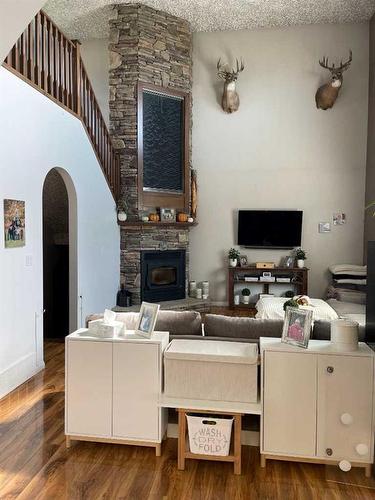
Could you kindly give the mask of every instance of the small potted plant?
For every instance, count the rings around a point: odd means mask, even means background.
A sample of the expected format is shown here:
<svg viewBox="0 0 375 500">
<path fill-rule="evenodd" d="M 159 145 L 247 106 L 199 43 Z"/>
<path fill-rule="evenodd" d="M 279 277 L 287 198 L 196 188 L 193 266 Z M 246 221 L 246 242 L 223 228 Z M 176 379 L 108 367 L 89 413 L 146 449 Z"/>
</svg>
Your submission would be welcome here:
<svg viewBox="0 0 375 500">
<path fill-rule="evenodd" d="M 306 258 L 306 253 L 302 248 L 298 248 L 296 251 L 297 266 L 301 269 L 304 268 L 305 263 L 304 262 Z"/>
<path fill-rule="evenodd" d="M 243 303 L 245 304 L 249 304 L 250 299 L 250 295 L 251 293 L 249 289 L 248 288 L 244 288 L 241 293 L 242 293 L 243 299 Z"/>
<path fill-rule="evenodd" d="M 117 206 L 117 216 L 119 221 L 121 222 L 125 222 L 127 220 L 127 216 L 126 209 L 127 211 L 127 206 L 125 201 L 121 199 L 121 200 L 118 201 Z"/>
<path fill-rule="evenodd" d="M 228 253 L 229 263 L 230 266 L 232 267 L 236 267 L 238 263 L 239 255 L 240 257 L 240 252 L 237 250 L 233 248 L 231 248 Z"/>
</svg>

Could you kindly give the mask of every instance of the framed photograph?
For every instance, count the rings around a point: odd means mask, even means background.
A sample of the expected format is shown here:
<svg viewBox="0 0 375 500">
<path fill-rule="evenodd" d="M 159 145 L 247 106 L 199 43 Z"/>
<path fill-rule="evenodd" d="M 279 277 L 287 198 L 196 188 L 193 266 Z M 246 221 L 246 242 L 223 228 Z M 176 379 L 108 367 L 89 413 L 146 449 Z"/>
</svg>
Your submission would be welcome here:
<svg viewBox="0 0 375 500">
<path fill-rule="evenodd" d="M 160 208 L 160 218 L 161 222 L 176 222 L 176 210 L 172 208 Z"/>
<path fill-rule="evenodd" d="M 240 263 L 240 266 L 243 267 L 249 266 L 248 265 L 248 259 L 246 255 L 240 255 L 239 259 Z"/>
<path fill-rule="evenodd" d="M 159 309 L 161 305 L 152 303 L 142 302 L 138 320 L 135 332 L 136 334 L 145 338 L 150 338 L 154 330 Z"/>
<path fill-rule="evenodd" d="M 312 309 L 302 308 L 287 307 L 284 322 L 281 342 L 283 342 L 307 349 L 310 337 L 312 318 Z"/>
<path fill-rule="evenodd" d="M 25 201 L 8 199 L 4 199 L 4 236 L 5 248 L 13 248 L 25 246 Z"/>
<path fill-rule="evenodd" d="M 291 256 L 286 256 L 283 265 L 287 268 L 293 268 L 295 263 L 295 258 Z"/>
<path fill-rule="evenodd" d="M 333 225 L 342 225 L 346 223 L 346 214 L 344 213 L 334 213 L 333 216 Z"/>
<path fill-rule="evenodd" d="M 319 233 L 327 233 L 331 232 L 331 226 L 330 222 L 320 222 L 319 225 Z"/>
</svg>

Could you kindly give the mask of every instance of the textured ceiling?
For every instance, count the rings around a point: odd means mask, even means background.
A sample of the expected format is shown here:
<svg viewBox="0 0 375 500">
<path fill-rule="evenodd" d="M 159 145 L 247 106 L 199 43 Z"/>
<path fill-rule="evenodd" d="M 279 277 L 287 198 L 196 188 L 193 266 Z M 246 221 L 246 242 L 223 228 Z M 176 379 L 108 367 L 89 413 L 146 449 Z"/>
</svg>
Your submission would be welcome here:
<svg viewBox="0 0 375 500">
<path fill-rule="evenodd" d="M 235 30 L 250 28 L 284 26 L 303 24 L 359 22 L 369 20 L 375 10 L 375 0 L 144 0 L 140 2 L 136 0 L 118 0 L 114 2 L 110 0 L 48 0 L 44 9 L 58 25 L 69 37 L 81 39 L 96 38 L 106 38 L 108 34 L 108 21 L 113 3 L 141 3 L 170 13 L 190 21 L 193 31 Z"/>
</svg>

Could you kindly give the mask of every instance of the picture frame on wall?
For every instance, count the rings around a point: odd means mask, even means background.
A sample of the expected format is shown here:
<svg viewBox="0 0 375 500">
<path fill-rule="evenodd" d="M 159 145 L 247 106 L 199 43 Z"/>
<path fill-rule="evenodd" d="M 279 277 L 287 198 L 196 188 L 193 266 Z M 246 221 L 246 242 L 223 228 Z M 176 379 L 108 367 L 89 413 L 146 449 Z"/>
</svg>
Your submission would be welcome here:
<svg viewBox="0 0 375 500">
<path fill-rule="evenodd" d="M 4 211 L 4 244 L 5 248 L 16 248 L 25 246 L 25 201 L 9 199 L 4 199 L 3 205 Z"/>
<path fill-rule="evenodd" d="M 135 334 L 145 338 L 151 338 L 152 334 L 154 330 L 160 305 L 152 303 L 142 302 L 138 320 L 135 331 Z"/>
<path fill-rule="evenodd" d="M 176 210 L 172 208 L 160 208 L 160 218 L 161 222 L 176 222 Z"/>
<path fill-rule="evenodd" d="M 311 309 L 303 308 L 287 307 L 286 310 L 281 341 L 293 345 L 304 348 L 308 347 L 311 332 L 312 318 L 313 313 Z"/>
<path fill-rule="evenodd" d="M 334 213 L 333 216 L 333 225 L 337 226 L 338 225 L 342 225 L 346 223 L 346 214 L 344 213 Z"/>
</svg>

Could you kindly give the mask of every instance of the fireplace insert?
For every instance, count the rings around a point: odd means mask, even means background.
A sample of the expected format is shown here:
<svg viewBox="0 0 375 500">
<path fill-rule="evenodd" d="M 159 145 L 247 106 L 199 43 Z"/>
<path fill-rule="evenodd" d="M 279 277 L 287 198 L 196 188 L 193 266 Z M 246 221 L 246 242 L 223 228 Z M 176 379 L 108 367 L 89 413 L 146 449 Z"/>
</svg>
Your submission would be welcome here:
<svg viewBox="0 0 375 500">
<path fill-rule="evenodd" d="M 164 251 L 141 251 L 141 300 L 152 302 L 159 302 L 169 300 L 185 299 L 186 261 L 185 250 L 168 250 Z"/>
</svg>

